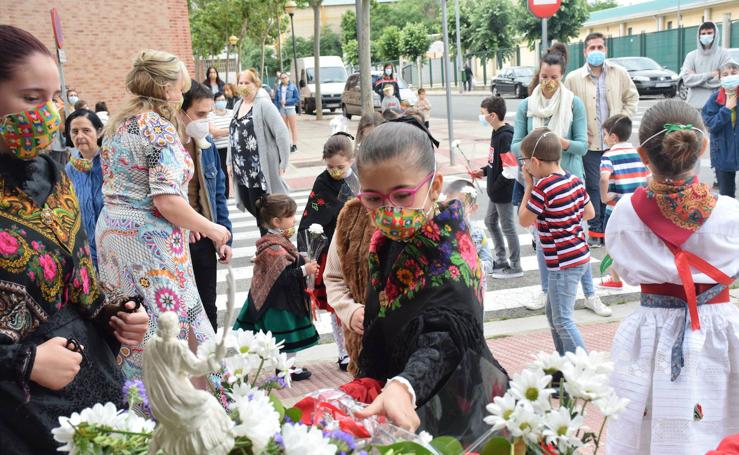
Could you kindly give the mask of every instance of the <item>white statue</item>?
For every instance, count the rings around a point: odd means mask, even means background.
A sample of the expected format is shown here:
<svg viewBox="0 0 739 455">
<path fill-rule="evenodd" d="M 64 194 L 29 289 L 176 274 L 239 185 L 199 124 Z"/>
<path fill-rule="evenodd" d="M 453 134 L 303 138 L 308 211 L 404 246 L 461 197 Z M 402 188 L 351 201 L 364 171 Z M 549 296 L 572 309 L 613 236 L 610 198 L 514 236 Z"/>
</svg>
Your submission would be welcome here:
<svg viewBox="0 0 739 455">
<path fill-rule="evenodd" d="M 191 376 L 199 377 L 219 370 L 223 352 L 219 352 L 207 359 L 201 359 L 191 352 L 186 341 L 177 339 L 179 329 L 178 316 L 173 312 L 165 312 L 159 316 L 157 334 L 147 342 L 144 351 L 143 376 L 152 411 L 158 422 L 151 441 L 149 454 L 153 455 L 160 449 L 167 455 L 193 455 L 198 454 L 227 455 L 234 446 L 233 423 L 218 400 L 209 392 L 196 389 L 190 381 Z M 224 349 L 220 345 L 218 350 Z"/>
</svg>

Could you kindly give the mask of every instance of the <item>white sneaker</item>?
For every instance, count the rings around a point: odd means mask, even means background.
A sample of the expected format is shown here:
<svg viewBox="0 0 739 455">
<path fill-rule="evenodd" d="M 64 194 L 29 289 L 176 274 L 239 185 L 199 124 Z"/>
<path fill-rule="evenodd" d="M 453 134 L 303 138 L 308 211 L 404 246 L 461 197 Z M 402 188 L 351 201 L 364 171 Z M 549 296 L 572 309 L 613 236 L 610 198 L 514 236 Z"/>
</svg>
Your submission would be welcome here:
<svg viewBox="0 0 739 455">
<path fill-rule="evenodd" d="M 534 300 L 522 303 L 524 307 L 530 310 L 539 310 L 545 307 L 548 297 L 547 293 L 541 292 L 538 297 Z"/>
<path fill-rule="evenodd" d="M 598 315 L 604 317 L 608 317 L 612 315 L 612 310 L 602 302 L 598 296 L 595 295 L 590 297 L 585 297 L 585 301 L 584 304 L 585 308 L 589 309 Z"/>
</svg>

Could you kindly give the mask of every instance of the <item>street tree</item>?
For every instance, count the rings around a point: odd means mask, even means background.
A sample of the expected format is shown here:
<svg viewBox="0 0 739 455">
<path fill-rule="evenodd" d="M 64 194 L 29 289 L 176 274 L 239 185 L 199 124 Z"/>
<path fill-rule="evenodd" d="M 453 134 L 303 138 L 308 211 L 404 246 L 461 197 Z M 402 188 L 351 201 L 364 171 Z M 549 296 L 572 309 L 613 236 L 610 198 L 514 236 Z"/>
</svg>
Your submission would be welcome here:
<svg viewBox="0 0 739 455">
<path fill-rule="evenodd" d="M 596 0 L 589 3 L 588 8 L 589 12 L 593 12 L 617 7 L 619 6 L 617 0 Z"/>
<path fill-rule="evenodd" d="M 357 41 L 358 39 L 357 14 L 353 11 L 346 11 L 341 17 L 340 30 L 341 28 L 341 41 L 344 45 L 350 41 L 353 40 Z"/>
<path fill-rule="evenodd" d="M 402 30 L 400 42 L 401 53 L 412 61 L 416 63 L 417 75 L 418 73 L 419 86 L 422 86 L 421 64 L 426 53 L 431 43 L 431 39 L 428 34 L 426 27 L 423 23 L 412 23 L 405 26 Z"/>
<path fill-rule="evenodd" d="M 401 31 L 399 27 L 393 25 L 384 28 L 378 40 L 377 40 L 381 58 L 386 61 L 397 61 L 402 54 L 401 45 Z"/>
<path fill-rule="evenodd" d="M 514 26 L 515 22 L 515 12 L 512 4 L 508 1 L 492 0 L 481 0 L 477 7 L 479 12 L 472 15 L 470 27 L 472 31 L 467 50 L 469 54 L 473 55 L 485 60 L 490 59 L 496 56 L 503 57 L 510 56 L 513 52 L 516 42 Z M 468 1 L 468 5 L 472 2 Z"/>
<path fill-rule="evenodd" d="M 359 62 L 359 53 L 358 42 L 355 38 L 345 43 L 343 47 L 343 58 L 344 62 L 349 64 L 355 67 Z"/>
<path fill-rule="evenodd" d="M 582 25 L 589 17 L 588 5 L 586 0 L 569 0 L 562 3 L 560 8 L 554 16 L 548 20 L 548 42 L 554 39 L 566 43 L 570 39 L 578 36 Z M 530 49 L 534 49 L 537 42 L 541 41 L 541 21 L 528 11 L 527 4 L 527 0 L 518 0 L 517 11 L 516 15 L 519 19 L 516 25 L 518 29 L 523 31 L 523 36 Z"/>
</svg>

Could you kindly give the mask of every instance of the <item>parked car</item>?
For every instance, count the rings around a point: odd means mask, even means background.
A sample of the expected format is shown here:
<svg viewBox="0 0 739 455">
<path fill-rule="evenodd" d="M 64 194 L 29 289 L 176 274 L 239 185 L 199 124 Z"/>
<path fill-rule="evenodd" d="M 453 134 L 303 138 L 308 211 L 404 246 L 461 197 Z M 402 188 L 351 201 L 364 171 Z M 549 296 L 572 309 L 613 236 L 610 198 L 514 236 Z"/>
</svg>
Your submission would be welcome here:
<svg viewBox="0 0 739 455">
<path fill-rule="evenodd" d="M 321 56 L 319 62 L 320 62 L 321 94 L 322 108 L 334 112 L 341 107 L 341 100 L 342 92 L 347 80 L 347 73 L 341 58 L 336 56 Z M 314 69 L 315 57 L 297 58 L 298 71 L 296 72 L 293 63 L 292 74 L 299 74 L 299 88 L 301 92 L 301 103 L 302 111 L 308 114 L 313 114 L 315 111 L 315 99 L 313 95 L 315 91 Z"/>
<path fill-rule="evenodd" d="M 528 88 L 535 74 L 535 68 L 530 66 L 520 66 L 502 69 L 491 82 L 491 91 L 494 96 L 500 96 L 508 94 L 512 94 L 517 98 L 524 98 L 528 96 Z"/>
<path fill-rule="evenodd" d="M 651 58 L 643 57 L 619 57 L 606 60 L 610 63 L 618 65 L 626 69 L 631 79 L 634 83 L 638 91 L 639 95 L 663 95 L 666 97 L 673 97 L 677 94 L 678 74 L 673 71 L 661 66 Z"/>
<path fill-rule="evenodd" d="M 678 85 L 677 89 L 678 95 L 681 99 L 686 100 L 687 98 L 688 88 L 683 81 L 681 77 L 678 81 Z M 739 48 L 729 48 L 727 50 L 729 54 L 731 59 L 735 62 L 739 63 Z"/>
<path fill-rule="evenodd" d="M 349 119 L 354 115 L 361 115 L 361 94 L 359 73 L 354 73 L 348 78 L 341 97 L 342 107 L 341 105 L 343 115 Z M 397 78 L 398 85 L 400 90 L 400 98 L 409 102 L 412 107 L 417 103 L 417 95 L 413 87 L 401 78 Z M 373 104 L 375 111 L 381 112 L 381 97 L 373 90 Z M 376 82 L 382 77 L 382 71 L 371 71 L 371 83 L 373 88 Z"/>
</svg>

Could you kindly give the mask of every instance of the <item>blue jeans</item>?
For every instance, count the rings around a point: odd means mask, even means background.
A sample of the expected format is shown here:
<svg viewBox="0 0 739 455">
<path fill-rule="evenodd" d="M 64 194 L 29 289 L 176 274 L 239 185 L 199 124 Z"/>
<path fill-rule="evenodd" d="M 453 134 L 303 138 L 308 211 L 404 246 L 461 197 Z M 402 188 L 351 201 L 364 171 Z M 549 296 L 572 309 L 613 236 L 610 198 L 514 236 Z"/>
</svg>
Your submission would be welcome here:
<svg viewBox="0 0 739 455">
<path fill-rule="evenodd" d="M 536 253 L 542 291 L 543 293 L 548 293 L 549 285 L 549 271 L 547 268 L 543 251 L 539 237 L 538 232 L 535 231 L 536 249 Z M 596 294 L 593 282 L 591 264 L 587 264 L 586 270 L 582 276 L 581 281 L 583 292 L 586 297 L 591 297 Z"/>
<path fill-rule="evenodd" d="M 512 204 L 517 207 L 520 206 L 525 191 L 525 187 L 517 181 L 514 181 L 514 186 L 512 196 Z"/>
<path fill-rule="evenodd" d="M 723 171 L 716 169 L 715 171 L 720 194 L 728 196 L 735 198 L 736 194 L 736 171 Z"/>
<path fill-rule="evenodd" d="M 604 230 L 602 223 L 602 214 L 605 207 L 601 204 L 600 193 L 600 165 L 602 152 L 598 151 L 588 150 L 585 156 L 583 156 L 583 162 L 585 173 L 585 184 L 586 190 L 591 200 L 595 213 L 595 217 L 588 221 L 589 232 L 602 234 Z"/>
<path fill-rule="evenodd" d="M 589 264 L 548 272 L 548 296 L 546 308 L 546 314 L 550 327 L 555 347 L 558 353 L 562 355 L 566 352 L 574 352 L 578 346 L 584 349 L 585 345 L 573 317 L 577 291 L 577 286 L 590 266 Z"/>
</svg>

